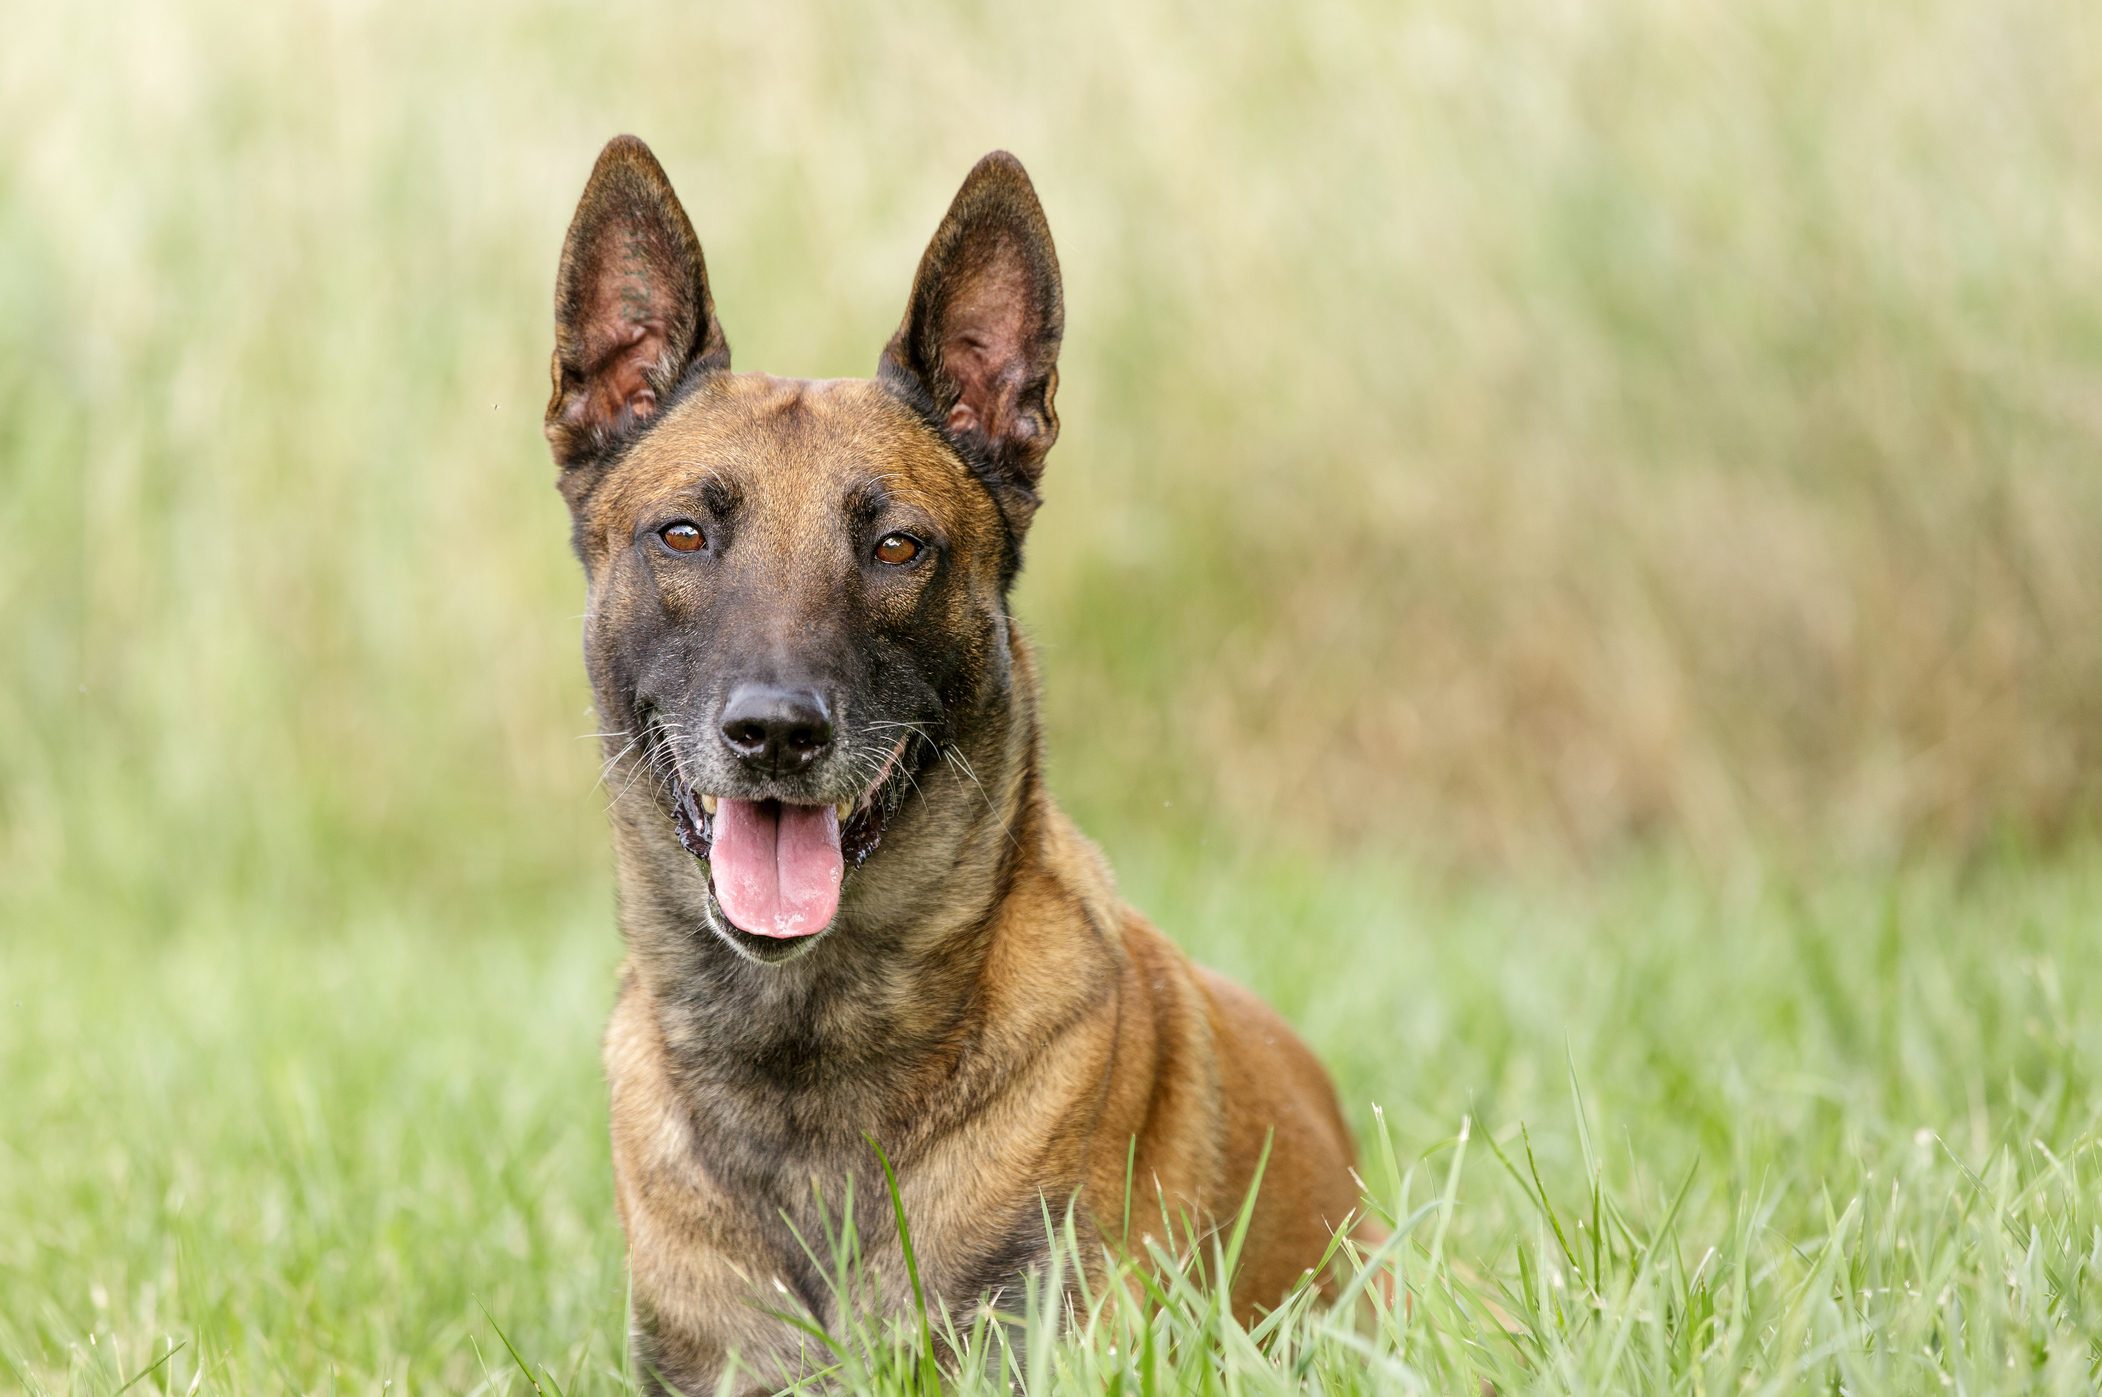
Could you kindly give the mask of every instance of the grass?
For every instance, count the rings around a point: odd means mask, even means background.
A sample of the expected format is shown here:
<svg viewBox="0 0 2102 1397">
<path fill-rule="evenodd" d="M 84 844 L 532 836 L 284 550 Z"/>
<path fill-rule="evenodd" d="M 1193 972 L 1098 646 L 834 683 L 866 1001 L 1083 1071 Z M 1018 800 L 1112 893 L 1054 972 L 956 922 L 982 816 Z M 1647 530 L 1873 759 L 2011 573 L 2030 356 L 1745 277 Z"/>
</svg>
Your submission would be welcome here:
<svg viewBox="0 0 2102 1397">
<path fill-rule="evenodd" d="M 1316 1381 L 1329 1390 L 1522 1391 L 2090 1391 L 2102 1370 L 2102 1145 L 2095 1088 L 2102 975 L 2087 945 L 2102 914 L 2102 868 L 1997 866 L 1977 875 L 1703 880 L 1676 863 L 1604 877 L 1586 893 L 1411 883 L 1380 867 L 1319 866 L 1166 855 L 1118 849 L 1134 893 L 1204 957 L 1264 984 L 1334 1066 L 1356 1117 L 1376 1206 L 1416 1223 L 1392 1259 L 1417 1300 L 1413 1312 L 1360 1332 L 1302 1301 L 1260 1346 L 1219 1314 L 1211 1287 L 1174 1284 L 1142 1301 L 1115 1289 L 1066 1336 L 1013 1350 L 1030 1392 L 1278 1390 Z M 0 1369 L 29 1391 L 107 1393 L 175 1348 L 147 1389 L 528 1391 L 505 1342 L 567 1392 L 622 1391 L 624 1291 L 594 1047 L 611 992 L 615 947 L 597 897 L 476 918 L 464 907 L 373 906 L 287 934 L 279 909 L 202 908 L 181 926 L 115 932 L 61 922 L 9 952 L 0 1082 L 9 1115 L 0 1168 Z M 916 1331 L 872 1324 L 837 1335 L 869 1389 L 911 1391 Z M 973 1367 L 957 1390 L 1008 1391 Z"/>
<path fill-rule="evenodd" d="M 598 832 L 573 798 L 589 722 L 574 641 L 579 585 L 541 436 L 554 258 L 591 156 L 619 129 L 653 140 L 698 220 L 738 365 L 798 374 L 866 373 L 899 314 L 914 261 L 965 168 L 990 145 L 1015 147 L 1042 186 L 1068 282 L 1061 439 L 1023 580 L 1022 609 L 1044 644 L 1059 785 L 1086 815 L 1156 821 L 1164 797 L 1213 833 L 1265 820 L 1310 851 L 1369 848 L 1480 868 L 1573 864 L 1663 835 L 1724 859 L 1747 841 L 1868 857 L 2082 840 L 2102 803 L 2101 473 L 2102 33 L 2081 0 L 1859 8 L 1624 0 L 1543 18 L 1534 5 L 1316 0 L 1283 28 L 1104 0 L 992 18 L 962 5 L 671 7 L 639 34 L 586 8 L 387 4 L 273 8 L 189 0 L 104 22 L 65 5 L 16 16 L 0 78 L 0 731 L 0 878 L 150 885 L 123 814 L 146 791 L 166 860 L 226 883 L 583 869 Z M 437 855 L 429 830 L 475 830 Z"/>
<path fill-rule="evenodd" d="M 1053 784 L 1160 922 L 1304 1025 L 1354 1102 L 1377 1203 L 1417 1222 L 1394 1257 L 1418 1300 L 1406 1320 L 1347 1334 L 1302 1305 L 1255 1349 L 1200 1286 L 1109 1298 L 1069 1334 L 1015 1351 L 1029 1391 L 1257 1391 L 1301 1381 L 1386 1390 L 2093 1390 L 2099 1348 L 2094 929 L 2102 917 L 2102 12 L 2077 0 L 1893 4 L 1311 0 L 1276 15 L 1158 3 L 673 6 L 610 21 L 601 6 L 118 3 L 17 7 L 0 50 L 0 1382 L 38 1391 L 356 1389 L 619 1389 L 623 1294 L 594 1047 L 617 954 L 576 630 L 581 590 L 539 430 L 554 255 L 592 154 L 616 130 L 648 137 L 693 209 L 740 367 L 864 373 L 900 312 L 912 264 L 962 171 L 995 144 L 1028 162 L 1056 230 L 1069 296 L 1060 439 L 1017 604 L 1042 654 Z M 917 1324 L 836 1335 L 867 1385 L 910 1386 Z"/>
</svg>

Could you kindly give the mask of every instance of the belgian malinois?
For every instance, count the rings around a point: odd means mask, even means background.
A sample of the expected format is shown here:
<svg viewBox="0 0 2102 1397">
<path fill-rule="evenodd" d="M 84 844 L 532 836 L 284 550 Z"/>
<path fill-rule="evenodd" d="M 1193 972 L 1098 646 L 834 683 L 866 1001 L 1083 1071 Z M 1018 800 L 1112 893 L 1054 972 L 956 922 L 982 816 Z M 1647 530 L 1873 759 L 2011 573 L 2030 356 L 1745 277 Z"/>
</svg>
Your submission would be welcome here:
<svg viewBox="0 0 2102 1397">
<path fill-rule="evenodd" d="M 902 1313 L 912 1292 L 870 1141 L 891 1160 L 928 1302 L 962 1315 L 990 1291 L 1013 1296 L 1048 1252 L 1046 1216 L 1072 1214 L 1105 1251 L 1165 1212 L 1213 1226 L 1233 1220 L 1270 1145 L 1231 1298 L 1244 1316 L 1276 1302 L 1310 1270 L 1358 1203 L 1348 1132 L 1326 1073 L 1286 1024 L 1253 995 L 1198 967 L 1120 899 L 1101 857 L 1052 804 L 1041 777 L 1034 661 L 1008 604 L 1058 420 L 1053 408 L 1064 301 L 1045 214 L 1020 163 L 996 152 L 973 168 L 931 240 L 873 380 L 809 381 L 733 372 L 698 239 L 666 176 L 643 142 L 619 137 L 599 157 L 568 232 L 558 271 L 553 391 L 545 422 L 589 585 L 583 647 L 605 738 L 626 965 L 605 1046 L 618 1209 L 627 1235 L 637 1372 L 678 1391 L 711 1392 L 734 1357 L 741 1380 L 776 1386 L 803 1370 L 790 1311 L 830 1326 L 839 1301 L 804 1247 L 827 1236 L 857 1178 L 863 1294 Z"/>
</svg>

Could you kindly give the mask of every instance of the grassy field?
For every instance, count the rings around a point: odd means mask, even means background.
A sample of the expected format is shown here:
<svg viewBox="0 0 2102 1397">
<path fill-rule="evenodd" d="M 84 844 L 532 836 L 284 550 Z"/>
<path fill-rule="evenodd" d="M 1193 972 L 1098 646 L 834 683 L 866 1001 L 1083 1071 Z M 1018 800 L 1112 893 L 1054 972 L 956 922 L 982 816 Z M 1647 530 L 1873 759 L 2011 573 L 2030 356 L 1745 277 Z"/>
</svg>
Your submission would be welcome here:
<svg viewBox="0 0 2102 1397">
<path fill-rule="evenodd" d="M 2092 1390 L 2102 1372 L 2102 1161 L 2097 1154 L 2102 834 L 2102 11 L 2075 0 L 1891 4 L 1312 0 L 1277 13 L 1091 0 L 1002 14 L 966 5 L 604 7 L 128 0 L 11 12 L 0 54 L 0 1386 L 57 1391 L 527 1388 L 503 1338 L 566 1391 L 619 1388 L 623 1294 L 595 1051 L 618 953 L 577 628 L 582 593 L 539 427 L 559 237 L 598 145 L 623 129 L 652 142 L 696 218 L 739 367 L 864 374 L 900 312 L 913 262 L 964 169 L 995 145 L 1029 164 L 1057 235 L 1069 299 L 1059 441 L 1017 603 L 1043 657 L 1053 785 L 1165 928 L 1284 1007 L 1334 1066 L 1356 1113 L 1378 1204 L 1416 1221 L 1397 1256 L 1417 1308 L 1371 1335 L 1295 1310 L 1258 1351 L 1190 1292 L 1026 1349 L 1029 1390 L 1343 1388 L 1467 1390 Z"/>
<path fill-rule="evenodd" d="M 1419 1297 L 1414 1314 L 1369 1336 L 1298 1311 L 1264 1355 L 1189 1294 L 1147 1309 L 1110 1304 L 1090 1332 L 1027 1347 L 1028 1390 L 1223 1391 L 1283 1391 L 1314 1377 L 1332 1390 L 1519 1391 L 2093 1391 L 2102 1333 L 2102 1137 L 2097 1123 L 2102 867 L 2002 868 L 1960 884 L 1932 876 L 1712 884 L 1674 870 L 1630 870 L 1577 895 L 1430 888 L 1376 868 L 1218 861 L 1118 848 L 1133 894 L 1206 957 L 1264 985 L 1336 1068 L 1366 1144 L 1366 1179 L 1387 1209 L 1420 1217 L 1393 1263 Z M 177 1347 L 144 1386 L 157 1390 L 529 1391 L 503 1340 L 567 1392 L 621 1391 L 624 1292 L 594 1048 L 611 989 L 614 950 L 597 897 L 481 918 L 412 901 L 337 916 L 312 907 L 289 933 L 278 909 L 196 908 L 195 921 L 143 936 L 55 920 L 33 945 L 10 947 L 0 1074 L 8 1107 L 0 1192 L 0 1376 L 35 1392 L 108 1392 Z M 895 1380 L 907 1371 L 883 1343 L 842 1335 Z M 1382 1160 L 1390 1139 L 1406 1189 Z"/>
</svg>

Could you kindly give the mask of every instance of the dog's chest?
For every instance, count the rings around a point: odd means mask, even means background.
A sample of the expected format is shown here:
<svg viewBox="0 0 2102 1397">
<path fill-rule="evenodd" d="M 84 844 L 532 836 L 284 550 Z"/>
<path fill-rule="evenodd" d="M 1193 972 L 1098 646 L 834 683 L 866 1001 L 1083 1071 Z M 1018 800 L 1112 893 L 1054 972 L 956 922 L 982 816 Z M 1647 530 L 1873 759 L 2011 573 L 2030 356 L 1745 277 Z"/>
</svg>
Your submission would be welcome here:
<svg viewBox="0 0 2102 1397">
<path fill-rule="evenodd" d="M 948 1309 L 960 1320 L 988 1295 L 995 1306 L 1020 1307 L 1024 1275 L 1048 1256 L 1050 1227 L 1062 1219 L 1062 1209 L 1049 1209 L 1032 1181 L 988 1182 L 988 1169 L 961 1166 L 962 1148 L 937 1148 L 926 1156 L 896 1162 L 896 1189 L 870 1149 L 817 1148 L 791 1141 L 772 1151 L 712 1134 L 695 1139 L 696 1177 L 704 1180 L 705 1197 L 689 1201 L 689 1215 L 718 1217 L 721 1226 L 676 1231 L 686 1244 L 717 1251 L 749 1273 L 761 1303 L 803 1310 L 829 1330 L 844 1313 L 906 1315 L 912 1310 L 915 1286 L 898 1225 L 901 1212 L 921 1290 L 937 1309 Z"/>
<path fill-rule="evenodd" d="M 897 1110 L 899 1083 L 799 1086 L 790 1081 L 697 1080 L 662 1053 L 622 1052 L 625 1003 L 608 1038 L 607 1064 L 613 1095 L 615 1167 L 629 1209 L 630 1245 L 665 1251 L 666 1272 L 687 1270 L 672 1253 L 703 1253 L 746 1277 L 766 1305 L 792 1302 L 828 1325 L 839 1313 L 841 1296 L 897 1314 L 913 1296 L 896 1221 L 901 1204 L 924 1290 L 960 1306 L 987 1289 L 1002 1289 L 1045 1253 L 1045 1192 L 1061 1197 L 1059 1181 L 999 1171 L 992 1162 L 1032 1143 L 997 1129 L 983 1115 L 968 1072 L 949 1076 L 949 1093 L 913 1092 L 918 1114 Z M 895 1196 L 883 1166 L 888 1161 L 897 1179 Z"/>
</svg>

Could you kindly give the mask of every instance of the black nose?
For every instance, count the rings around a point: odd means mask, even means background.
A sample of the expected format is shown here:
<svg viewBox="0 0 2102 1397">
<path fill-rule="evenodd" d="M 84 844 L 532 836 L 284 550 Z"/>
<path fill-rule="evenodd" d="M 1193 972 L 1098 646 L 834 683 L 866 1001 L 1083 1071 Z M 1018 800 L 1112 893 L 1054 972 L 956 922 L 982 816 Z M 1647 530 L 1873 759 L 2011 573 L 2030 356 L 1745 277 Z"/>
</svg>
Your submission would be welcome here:
<svg viewBox="0 0 2102 1397">
<path fill-rule="evenodd" d="M 825 699 L 815 691 L 784 688 L 770 685 L 744 684 L 732 691 L 721 714 L 720 730 L 728 748 L 739 757 L 774 774 L 786 774 L 807 767 L 831 745 L 835 733 Z"/>
</svg>

